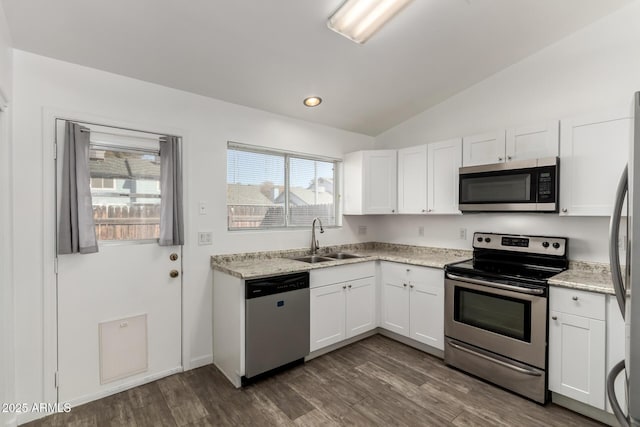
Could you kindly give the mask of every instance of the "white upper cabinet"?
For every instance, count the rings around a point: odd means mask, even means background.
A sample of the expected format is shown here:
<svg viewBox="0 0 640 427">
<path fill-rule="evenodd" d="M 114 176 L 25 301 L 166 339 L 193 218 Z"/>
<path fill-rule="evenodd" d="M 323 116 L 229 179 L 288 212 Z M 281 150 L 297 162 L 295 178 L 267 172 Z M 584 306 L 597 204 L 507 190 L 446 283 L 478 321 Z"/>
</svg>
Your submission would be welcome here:
<svg viewBox="0 0 640 427">
<path fill-rule="evenodd" d="M 427 145 L 421 145 L 423 146 L 411 147 L 398 150 L 398 213 L 410 214 L 423 213 L 427 212 Z"/>
<path fill-rule="evenodd" d="M 458 206 L 459 178 L 459 169 L 462 165 L 462 140 L 459 138 L 428 144 L 427 163 L 428 178 L 427 193 L 428 198 L 427 211 L 431 214 L 455 214 L 460 213 Z"/>
<path fill-rule="evenodd" d="M 558 156 L 559 127 L 558 120 L 534 125 L 515 127 L 490 133 L 468 136 L 463 138 L 463 166 L 470 166 L 505 162 Z"/>
<path fill-rule="evenodd" d="M 368 150 L 346 154 L 344 160 L 344 214 L 391 214 L 396 212 L 397 180 L 397 150 Z"/>
<path fill-rule="evenodd" d="M 463 137 L 463 166 L 470 166 L 497 163 L 505 161 L 505 130 L 500 131 L 480 134 Z"/>
<path fill-rule="evenodd" d="M 560 215 L 591 216 L 610 216 L 613 209 L 615 193 L 620 176 L 628 160 L 630 143 L 633 133 L 632 116 L 629 111 L 622 110 L 605 113 L 561 120 L 560 139 Z"/>
<path fill-rule="evenodd" d="M 513 161 L 558 156 L 559 144 L 559 122 L 556 120 L 536 125 L 508 128 L 506 131 L 506 161 Z"/>
</svg>

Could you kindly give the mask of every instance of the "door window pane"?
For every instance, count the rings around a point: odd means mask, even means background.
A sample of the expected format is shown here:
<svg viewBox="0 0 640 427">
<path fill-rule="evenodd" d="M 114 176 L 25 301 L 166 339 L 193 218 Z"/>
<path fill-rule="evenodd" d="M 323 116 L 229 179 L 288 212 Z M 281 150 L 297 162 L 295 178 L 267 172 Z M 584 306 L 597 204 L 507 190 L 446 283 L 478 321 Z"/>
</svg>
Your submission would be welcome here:
<svg viewBox="0 0 640 427">
<path fill-rule="evenodd" d="M 91 188 L 94 218 L 98 240 L 137 240 L 158 239 L 160 218 L 160 159 L 158 153 L 134 152 L 104 149 L 97 150 L 91 149 L 89 166 L 91 178 Z"/>
<path fill-rule="evenodd" d="M 531 200 L 531 174 L 526 174 L 517 174 L 497 176 L 477 177 L 463 177 L 461 189 L 461 203 L 496 202 L 526 202 Z"/>
</svg>

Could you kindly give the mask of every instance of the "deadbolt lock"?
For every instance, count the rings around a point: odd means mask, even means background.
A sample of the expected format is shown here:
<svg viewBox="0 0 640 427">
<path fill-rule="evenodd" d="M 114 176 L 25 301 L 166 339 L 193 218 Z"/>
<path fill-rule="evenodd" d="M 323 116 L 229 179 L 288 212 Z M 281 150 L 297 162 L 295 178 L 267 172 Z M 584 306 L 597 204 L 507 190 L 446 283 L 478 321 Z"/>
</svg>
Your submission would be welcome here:
<svg viewBox="0 0 640 427">
<path fill-rule="evenodd" d="M 178 258 L 178 254 L 176 253 L 171 253 L 169 258 L 170 258 L 171 261 L 176 261 Z"/>
<path fill-rule="evenodd" d="M 179 271 L 177 270 L 171 270 L 169 274 L 171 276 L 169 277 L 175 278 L 179 276 Z"/>
</svg>

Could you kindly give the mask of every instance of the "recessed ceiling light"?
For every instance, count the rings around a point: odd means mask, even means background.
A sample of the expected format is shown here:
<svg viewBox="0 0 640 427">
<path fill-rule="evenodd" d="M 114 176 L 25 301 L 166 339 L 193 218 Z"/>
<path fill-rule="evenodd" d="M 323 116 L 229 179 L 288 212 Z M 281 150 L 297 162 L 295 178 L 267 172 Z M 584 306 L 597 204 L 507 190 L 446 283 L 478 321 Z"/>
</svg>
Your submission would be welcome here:
<svg viewBox="0 0 640 427">
<path fill-rule="evenodd" d="M 315 107 L 319 105 L 322 101 L 321 97 L 313 96 L 311 97 L 309 97 L 305 98 L 303 102 L 305 106 L 310 107 Z"/>
<path fill-rule="evenodd" d="M 412 0 L 346 0 L 338 10 L 328 19 L 327 24 L 330 29 L 342 35 L 359 44 L 363 44 Z"/>
</svg>

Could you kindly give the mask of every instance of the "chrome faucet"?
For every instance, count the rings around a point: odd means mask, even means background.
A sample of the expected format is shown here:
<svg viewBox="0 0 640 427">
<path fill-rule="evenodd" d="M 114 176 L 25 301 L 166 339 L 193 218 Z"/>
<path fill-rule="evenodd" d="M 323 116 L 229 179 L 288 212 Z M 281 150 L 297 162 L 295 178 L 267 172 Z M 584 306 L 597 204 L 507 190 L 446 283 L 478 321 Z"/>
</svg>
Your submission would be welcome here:
<svg viewBox="0 0 640 427">
<path fill-rule="evenodd" d="M 319 243 L 317 239 L 316 241 L 315 231 L 316 221 L 319 223 L 320 227 L 320 233 L 324 233 L 324 231 L 322 223 L 320 219 L 321 218 L 315 217 L 313 220 L 312 225 L 311 246 L 311 254 L 314 256 L 319 248 Z"/>
</svg>

